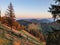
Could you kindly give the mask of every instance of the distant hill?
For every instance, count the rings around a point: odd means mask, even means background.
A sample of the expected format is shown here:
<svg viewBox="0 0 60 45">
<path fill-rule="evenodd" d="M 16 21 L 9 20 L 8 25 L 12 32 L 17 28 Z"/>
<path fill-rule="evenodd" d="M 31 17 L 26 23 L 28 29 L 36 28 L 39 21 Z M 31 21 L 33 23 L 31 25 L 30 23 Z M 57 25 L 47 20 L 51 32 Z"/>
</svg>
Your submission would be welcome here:
<svg viewBox="0 0 60 45">
<path fill-rule="evenodd" d="M 31 23 L 47 23 L 52 22 L 52 19 L 24 19 L 20 20 L 16 20 L 21 23 L 21 22 L 25 22 L 26 24 L 26 22 Z"/>
<path fill-rule="evenodd" d="M 38 23 L 42 26 L 39 28 L 42 28 L 42 31 L 44 34 L 48 32 L 46 31 L 50 31 L 51 32 L 52 31 L 49 23 L 53 22 L 52 21 L 52 19 L 23 19 L 21 20 L 17 20 L 20 24 L 21 25 L 27 26 L 26 27 L 27 29 L 28 25 L 28 24 L 35 23 L 39 24 Z"/>
<path fill-rule="evenodd" d="M 27 19 L 17 20 L 20 24 L 25 26 L 28 27 L 28 24 L 35 23 L 39 24 L 38 23 L 42 26 L 39 28 L 42 28 L 42 31 L 44 34 L 48 32 L 48 31 L 52 32 L 52 30 L 50 26 L 52 25 L 53 21 L 53 19 L 51 18 L 47 19 Z"/>
<path fill-rule="evenodd" d="M 38 21 L 41 23 L 49 23 L 51 21 L 47 19 L 42 19 Z"/>
<path fill-rule="evenodd" d="M 49 32 L 53 32 L 52 31 L 51 27 L 49 23 L 48 24 L 46 23 L 41 23 L 42 31 L 45 35 L 46 34 Z M 51 23 L 51 25 L 52 25 L 52 24 Z"/>
<path fill-rule="evenodd" d="M 33 23 L 28 21 L 22 20 L 18 20 L 16 21 L 20 23 L 20 25 L 29 26 L 27 25 Z"/>
<path fill-rule="evenodd" d="M 57 20 L 57 21 L 50 23 L 46 24 L 48 23 L 41 23 L 41 25 L 43 33 L 53 32 L 53 31 L 52 27 L 57 30 L 60 30 L 60 20 Z"/>
</svg>

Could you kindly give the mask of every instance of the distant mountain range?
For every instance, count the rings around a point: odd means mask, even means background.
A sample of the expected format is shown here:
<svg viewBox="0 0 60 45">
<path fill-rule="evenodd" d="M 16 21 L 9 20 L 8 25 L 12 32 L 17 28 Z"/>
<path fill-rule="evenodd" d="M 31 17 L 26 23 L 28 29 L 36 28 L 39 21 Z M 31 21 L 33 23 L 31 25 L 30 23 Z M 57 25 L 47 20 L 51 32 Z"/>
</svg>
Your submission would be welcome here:
<svg viewBox="0 0 60 45">
<path fill-rule="evenodd" d="M 53 32 L 52 26 L 55 30 L 56 29 L 59 30 L 60 28 L 60 20 L 58 20 L 55 22 L 54 23 L 52 18 L 48 19 L 29 19 L 17 20 L 19 23 L 27 27 L 26 28 L 29 26 L 27 25 L 33 23 L 38 23 L 36 24 L 40 23 L 38 24 L 42 26 L 39 28 L 41 28 L 43 33 L 46 34 L 49 32 Z"/>
<path fill-rule="evenodd" d="M 27 26 L 26 27 L 27 29 L 28 25 L 28 24 L 35 23 L 40 23 L 41 27 L 40 28 L 44 29 L 42 31 L 43 33 L 47 33 L 47 31 L 51 31 L 50 32 L 52 31 L 49 25 L 49 23 L 53 22 L 53 19 L 51 18 L 49 19 L 24 19 L 20 20 L 22 19 L 18 20 L 17 20 L 20 24 L 21 25 Z"/>
<path fill-rule="evenodd" d="M 20 19 L 16 20 L 19 22 L 24 21 L 22 22 L 34 23 L 48 23 L 53 22 L 53 19 L 51 18 L 47 18 L 49 19 Z"/>
</svg>

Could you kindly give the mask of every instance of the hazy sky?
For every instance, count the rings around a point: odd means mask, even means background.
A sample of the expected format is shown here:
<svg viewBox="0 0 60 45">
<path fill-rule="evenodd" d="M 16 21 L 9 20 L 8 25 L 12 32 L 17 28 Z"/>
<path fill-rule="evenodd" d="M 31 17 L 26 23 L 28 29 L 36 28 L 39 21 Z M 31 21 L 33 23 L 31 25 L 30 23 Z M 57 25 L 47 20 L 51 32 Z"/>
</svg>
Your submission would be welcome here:
<svg viewBox="0 0 60 45">
<path fill-rule="evenodd" d="M 14 8 L 15 14 L 17 18 L 51 18 L 51 15 L 48 11 L 48 7 L 50 7 L 50 4 L 54 2 L 53 0 L 0 0 L 0 8 L 2 12 L 2 14 L 3 16 L 5 12 L 8 7 L 9 3 L 12 2 Z"/>
</svg>

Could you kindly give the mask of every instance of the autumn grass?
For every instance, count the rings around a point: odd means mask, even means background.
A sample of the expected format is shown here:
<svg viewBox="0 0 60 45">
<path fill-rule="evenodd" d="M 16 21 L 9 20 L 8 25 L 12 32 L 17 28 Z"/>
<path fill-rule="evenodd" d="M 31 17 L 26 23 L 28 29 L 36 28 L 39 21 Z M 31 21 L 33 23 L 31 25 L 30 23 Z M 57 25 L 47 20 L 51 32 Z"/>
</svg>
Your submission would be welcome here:
<svg viewBox="0 0 60 45">
<path fill-rule="evenodd" d="M 27 39 L 36 43 L 43 45 L 40 41 L 35 39 L 27 34 L 21 30 L 20 32 L 22 32 L 25 36 L 26 34 Z"/>
</svg>

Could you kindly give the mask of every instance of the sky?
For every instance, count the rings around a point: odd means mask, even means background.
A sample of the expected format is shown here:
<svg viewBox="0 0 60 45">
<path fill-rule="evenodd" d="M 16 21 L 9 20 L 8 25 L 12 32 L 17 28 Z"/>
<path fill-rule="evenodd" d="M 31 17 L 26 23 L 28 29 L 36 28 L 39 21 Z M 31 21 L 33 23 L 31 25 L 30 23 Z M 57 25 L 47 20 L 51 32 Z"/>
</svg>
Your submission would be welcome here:
<svg viewBox="0 0 60 45">
<path fill-rule="evenodd" d="M 14 11 L 16 18 L 51 18 L 52 16 L 50 12 L 47 11 L 50 9 L 48 9 L 50 6 L 51 3 L 52 5 L 54 1 L 52 0 L 0 0 L 0 9 L 2 13 L 3 17 L 5 14 L 6 10 L 7 10 L 10 3 L 11 2 L 12 2 L 14 10 Z"/>
</svg>

